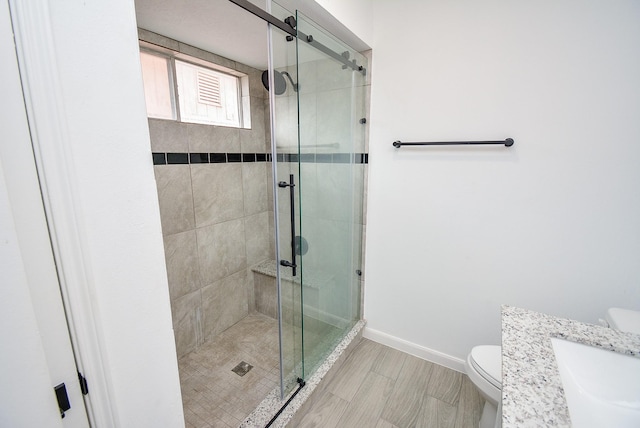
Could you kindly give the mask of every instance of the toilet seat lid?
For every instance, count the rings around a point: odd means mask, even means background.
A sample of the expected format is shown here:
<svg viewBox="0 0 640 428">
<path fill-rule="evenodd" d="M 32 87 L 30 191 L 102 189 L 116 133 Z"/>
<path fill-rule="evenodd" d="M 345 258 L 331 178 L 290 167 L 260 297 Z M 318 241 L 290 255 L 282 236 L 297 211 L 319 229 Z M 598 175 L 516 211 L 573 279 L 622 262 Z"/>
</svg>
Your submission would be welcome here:
<svg viewBox="0 0 640 428">
<path fill-rule="evenodd" d="M 471 361 L 478 372 L 489 382 L 497 388 L 501 389 L 502 372 L 501 361 L 501 356 L 502 352 L 500 346 L 490 345 L 481 345 L 473 348 L 471 352 Z"/>
<path fill-rule="evenodd" d="M 621 308 L 610 308 L 607 312 L 606 319 L 611 327 L 621 331 L 634 333 L 636 334 L 640 334 L 640 312 Z"/>
</svg>

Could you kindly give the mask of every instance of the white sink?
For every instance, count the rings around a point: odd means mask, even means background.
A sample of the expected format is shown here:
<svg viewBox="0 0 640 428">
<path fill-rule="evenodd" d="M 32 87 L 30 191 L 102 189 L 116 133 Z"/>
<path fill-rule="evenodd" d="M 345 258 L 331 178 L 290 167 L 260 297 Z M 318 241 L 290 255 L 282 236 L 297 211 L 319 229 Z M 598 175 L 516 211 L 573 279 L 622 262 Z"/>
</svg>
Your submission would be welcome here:
<svg viewBox="0 0 640 428">
<path fill-rule="evenodd" d="M 560 339 L 552 338 L 552 343 L 562 382 L 573 428 L 596 427 L 636 428 L 640 427 L 640 359 L 610 351 Z"/>
</svg>

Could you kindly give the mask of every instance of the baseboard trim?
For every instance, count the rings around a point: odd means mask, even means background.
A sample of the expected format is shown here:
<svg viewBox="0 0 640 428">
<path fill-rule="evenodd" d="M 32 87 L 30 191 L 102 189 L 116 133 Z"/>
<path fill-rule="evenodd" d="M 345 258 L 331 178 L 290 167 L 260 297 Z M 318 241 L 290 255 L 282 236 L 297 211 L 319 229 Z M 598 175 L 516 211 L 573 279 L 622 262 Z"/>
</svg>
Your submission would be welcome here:
<svg viewBox="0 0 640 428">
<path fill-rule="evenodd" d="M 440 365 L 462 373 L 466 373 L 464 364 L 464 360 L 449 355 L 396 337 L 380 331 L 365 327 L 363 331 L 363 337 L 420 358 Z"/>
</svg>

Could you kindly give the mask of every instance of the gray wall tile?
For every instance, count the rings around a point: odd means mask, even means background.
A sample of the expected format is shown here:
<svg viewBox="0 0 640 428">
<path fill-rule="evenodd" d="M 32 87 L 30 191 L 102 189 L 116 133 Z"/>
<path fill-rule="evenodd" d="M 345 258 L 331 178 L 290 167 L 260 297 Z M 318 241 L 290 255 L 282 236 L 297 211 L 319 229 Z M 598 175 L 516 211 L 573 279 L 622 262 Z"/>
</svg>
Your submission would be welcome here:
<svg viewBox="0 0 640 428">
<path fill-rule="evenodd" d="M 148 119 L 151 144 L 151 148 L 152 152 L 188 152 L 188 135 L 186 125 L 172 120 L 154 119 Z"/>
<path fill-rule="evenodd" d="M 300 284 L 289 280 L 281 279 L 282 319 L 283 327 L 290 332 L 295 334 L 295 330 L 299 328 L 301 320 L 299 316 L 300 312 L 300 304 L 301 300 L 300 289 Z"/>
<path fill-rule="evenodd" d="M 273 167 L 271 163 L 265 163 L 266 178 L 266 182 L 267 202 L 269 210 L 273 211 L 273 171 Z"/>
<path fill-rule="evenodd" d="M 196 229 L 202 282 L 206 284 L 210 284 L 214 282 L 246 268 L 246 252 L 244 224 L 244 220 L 238 219 L 201 228 Z"/>
<path fill-rule="evenodd" d="M 209 164 L 191 165 L 193 187 L 195 218 L 196 227 L 200 227 L 243 217 L 243 189 L 242 164 L 219 164 L 213 165 Z"/>
<path fill-rule="evenodd" d="M 264 107 L 262 98 L 251 97 L 250 101 L 251 111 L 251 129 L 240 129 L 239 131 L 241 146 L 241 152 L 248 153 L 264 152 L 266 148 L 266 144 L 264 120 Z"/>
<path fill-rule="evenodd" d="M 195 224 L 194 219 L 194 213 L 193 200 L 191 186 L 191 177 L 189 165 L 163 165 L 154 167 L 158 194 L 162 227 L 164 236 L 193 229 Z"/>
<path fill-rule="evenodd" d="M 352 205 L 353 189 L 351 181 L 352 175 L 350 164 L 317 164 L 317 201 L 316 199 L 317 216 L 321 218 L 334 220 L 349 221 L 351 217 Z M 304 214 L 313 214 L 305 212 Z"/>
<path fill-rule="evenodd" d="M 362 208 L 362 223 L 366 225 L 367 219 L 368 194 L 368 181 L 369 173 L 368 168 L 369 170 L 368 164 L 364 164 L 363 190 L 362 188 L 363 195 Z"/>
<path fill-rule="evenodd" d="M 141 40 L 171 49 L 175 51 L 179 51 L 179 43 L 177 41 L 161 35 L 138 27 L 138 36 L 140 40 Z"/>
<path fill-rule="evenodd" d="M 178 358 L 196 349 L 199 345 L 203 343 L 203 332 L 201 294 L 200 290 L 198 290 L 172 301 L 172 310 L 173 324 L 175 335 L 177 352 Z"/>
<path fill-rule="evenodd" d="M 196 234 L 194 229 L 189 231 L 165 236 L 164 239 L 165 255 L 170 296 L 172 300 L 174 300 L 200 288 L 199 260 L 197 254 Z"/>
<path fill-rule="evenodd" d="M 269 219 L 269 214 L 267 211 L 245 218 L 245 233 L 246 241 L 247 265 L 250 267 L 263 261 L 269 258 L 270 254 Z"/>
<path fill-rule="evenodd" d="M 256 312 L 255 299 L 254 273 L 249 266 L 246 271 L 246 275 L 245 277 L 246 281 L 247 295 L 247 300 L 249 313 Z"/>
<path fill-rule="evenodd" d="M 266 152 L 271 152 L 271 145 L 270 147 L 271 139 L 271 127 L 270 102 L 269 97 L 265 98 L 263 103 L 264 113 L 265 138 L 266 146 Z"/>
<path fill-rule="evenodd" d="M 225 330 L 243 318 L 248 315 L 248 301 L 246 280 L 247 271 L 243 270 L 214 283 L 202 289 L 202 302 L 204 317 L 204 332 L 207 339 Z"/>
<path fill-rule="evenodd" d="M 365 194 L 364 193 L 364 185 L 366 165 L 364 164 L 355 164 L 351 166 L 352 168 L 353 184 L 352 195 L 352 202 L 354 218 L 353 219 L 354 223 L 359 224 L 364 224 L 364 213 L 363 206 Z"/>
<path fill-rule="evenodd" d="M 351 151 L 351 133 L 355 123 L 351 122 L 352 118 L 351 113 L 351 89 L 339 89 L 325 92 L 321 92 L 317 94 L 317 114 L 316 114 L 317 126 L 316 143 L 320 145 L 339 143 L 341 147 L 333 151 L 347 152 Z"/>
<path fill-rule="evenodd" d="M 297 96 L 283 96 L 276 97 L 275 104 L 275 115 L 276 125 L 275 134 L 277 145 L 280 152 L 288 152 L 297 153 L 298 129 L 298 111 Z M 302 143 L 306 144 L 303 139 Z"/>
<path fill-rule="evenodd" d="M 317 92 L 317 65 L 318 61 L 307 61 L 299 64 L 298 69 L 299 92 L 302 94 L 306 94 L 313 93 Z"/>
<path fill-rule="evenodd" d="M 322 60 L 316 61 L 317 75 L 316 86 L 321 90 L 328 90 L 350 88 L 352 83 L 352 73 L 355 73 L 349 68 L 343 70 L 341 65 L 332 59 Z"/>
<path fill-rule="evenodd" d="M 274 212 L 275 211 L 271 210 L 268 212 L 269 218 L 269 258 L 273 260 L 275 260 L 275 227 Z"/>
<path fill-rule="evenodd" d="M 319 165 L 315 163 L 310 163 L 302 162 L 300 168 L 300 187 L 301 191 L 300 200 L 301 198 L 300 204 L 302 208 L 302 214 L 305 216 L 309 215 L 314 216 L 318 215 L 318 205 L 320 197 L 318 187 L 318 176 L 322 179 L 328 178 L 326 176 L 318 175 L 318 167 L 320 167 L 325 173 L 328 168 L 323 168 L 324 165 Z"/>
<path fill-rule="evenodd" d="M 248 73 L 249 78 L 249 82 L 250 96 L 253 97 L 262 98 L 260 99 L 268 98 L 268 93 L 263 84 L 262 83 L 262 74 L 263 70 L 258 70 Z"/>
<path fill-rule="evenodd" d="M 256 311 L 273 318 L 277 318 L 277 295 L 275 278 L 270 276 L 265 275 L 258 273 L 254 273 L 254 286 Z"/>
<path fill-rule="evenodd" d="M 189 151 L 194 152 L 201 152 L 205 153 L 216 152 L 240 152 L 241 148 L 239 134 L 240 130 L 238 128 L 218 126 L 198 124 L 187 124 L 188 130 L 188 142 Z"/>
<path fill-rule="evenodd" d="M 267 176 L 264 163 L 248 163 L 242 165 L 242 184 L 244 203 L 244 215 L 249 216 L 257 213 L 266 211 L 268 209 Z"/>
<path fill-rule="evenodd" d="M 297 110 L 293 113 L 293 120 L 299 120 L 300 124 L 299 133 L 300 137 L 301 153 L 324 153 L 337 151 L 338 146 L 330 147 L 317 147 L 317 131 L 318 127 L 328 127 L 330 124 L 317 121 L 317 107 L 318 95 L 315 93 L 304 93 L 299 95 L 299 105 L 291 106 Z"/>
</svg>

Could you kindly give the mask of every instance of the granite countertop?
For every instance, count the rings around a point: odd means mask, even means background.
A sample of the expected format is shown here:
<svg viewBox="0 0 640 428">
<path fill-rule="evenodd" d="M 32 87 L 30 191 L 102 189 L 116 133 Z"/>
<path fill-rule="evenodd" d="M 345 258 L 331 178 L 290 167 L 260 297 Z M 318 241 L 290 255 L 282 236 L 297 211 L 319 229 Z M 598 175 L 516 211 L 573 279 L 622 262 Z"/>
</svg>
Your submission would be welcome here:
<svg viewBox="0 0 640 428">
<path fill-rule="evenodd" d="M 616 330 L 509 306 L 502 306 L 502 424 L 503 428 L 537 426 L 570 427 L 571 423 L 562 385 L 550 338 L 559 338 L 613 351 L 640 358 L 640 335 L 622 332 Z"/>
</svg>

